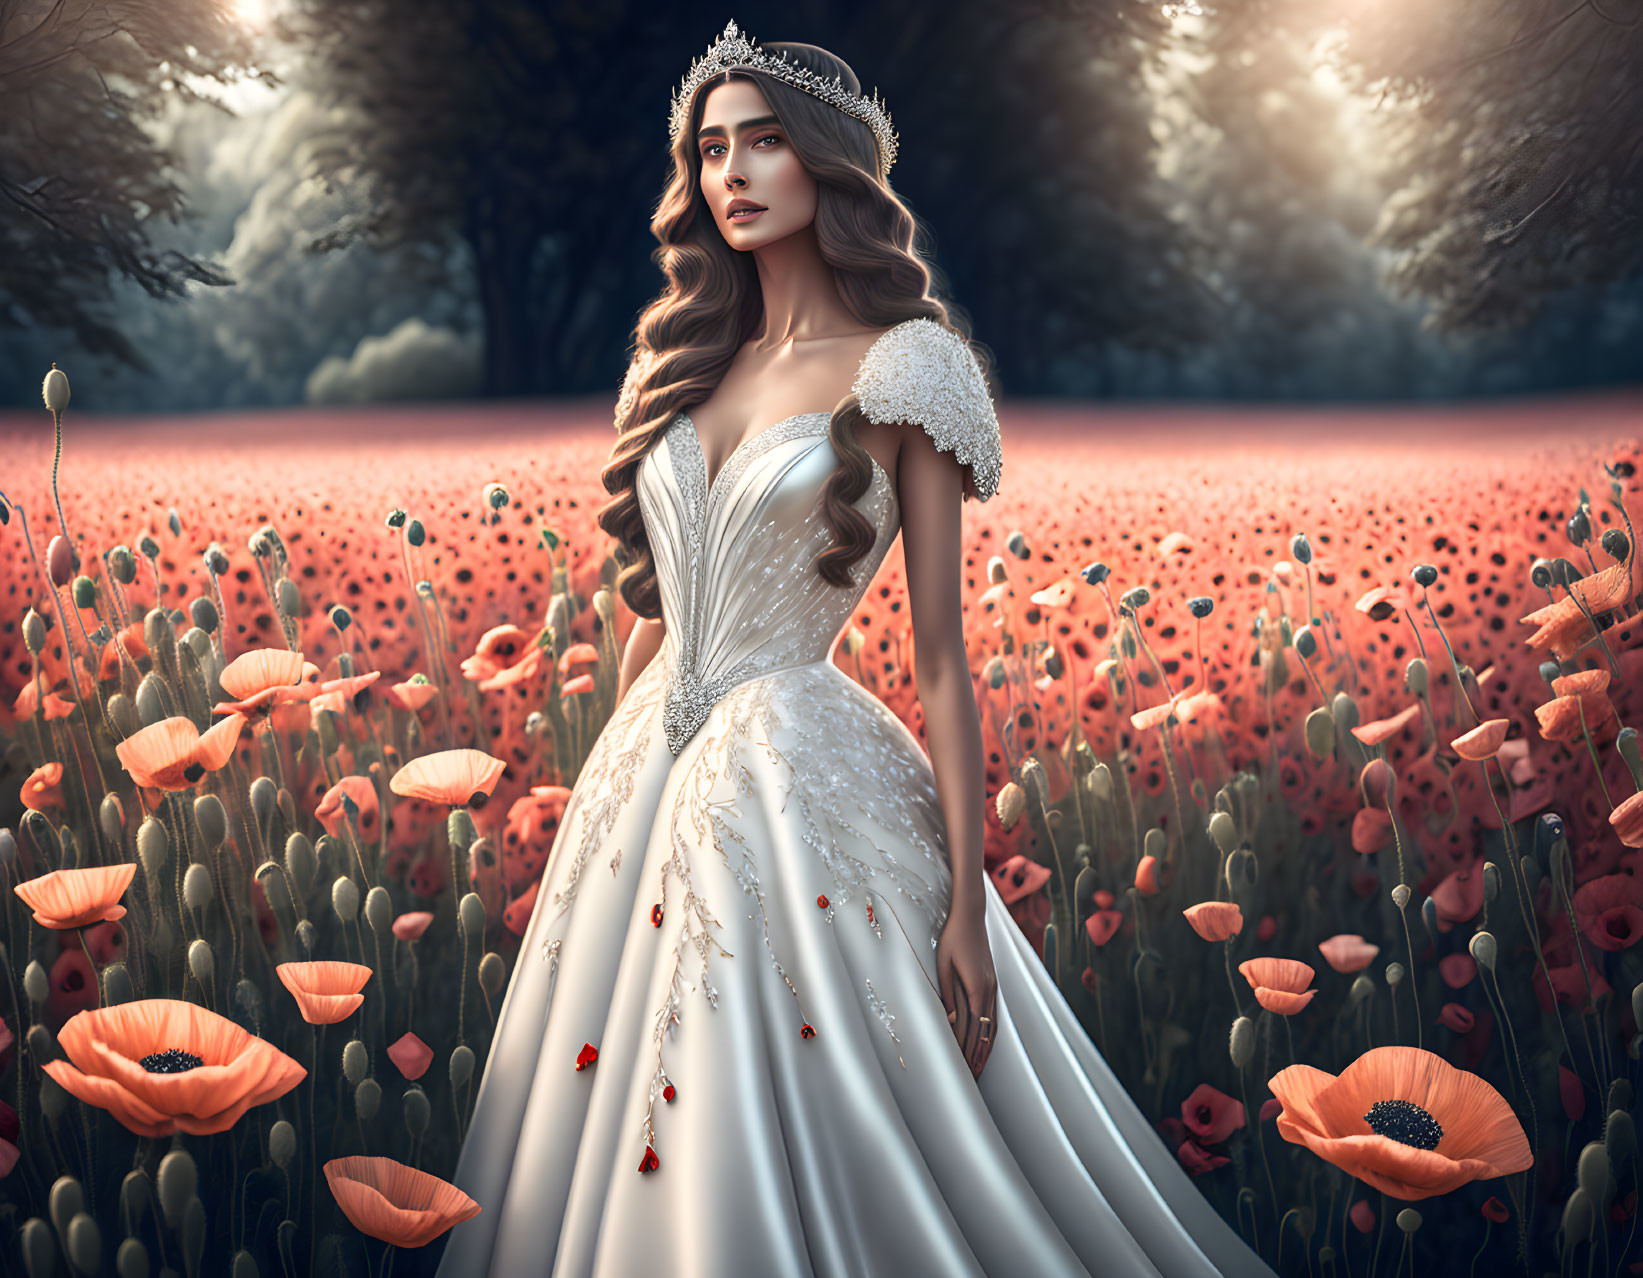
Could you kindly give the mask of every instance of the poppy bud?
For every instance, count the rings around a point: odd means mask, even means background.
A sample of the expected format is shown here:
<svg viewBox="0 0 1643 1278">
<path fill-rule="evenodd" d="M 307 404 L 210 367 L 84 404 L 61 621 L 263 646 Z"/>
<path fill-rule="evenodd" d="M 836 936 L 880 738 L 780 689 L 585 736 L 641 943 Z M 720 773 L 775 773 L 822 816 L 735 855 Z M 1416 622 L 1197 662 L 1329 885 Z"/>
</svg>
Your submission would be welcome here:
<svg viewBox="0 0 1643 1278">
<path fill-rule="evenodd" d="M 1372 980 L 1365 974 L 1360 973 L 1354 980 L 1349 990 L 1348 1001 L 1348 1009 L 1354 1007 L 1365 999 L 1373 996 L 1374 988 Z"/>
<path fill-rule="evenodd" d="M 1242 1069 L 1252 1060 L 1255 1048 L 1255 1029 L 1253 1021 L 1248 1016 L 1240 1016 L 1232 1023 L 1229 1039 L 1229 1052 L 1232 1062 L 1236 1068 Z"/>
<path fill-rule="evenodd" d="M 1395 904 L 1400 911 L 1407 907 L 1411 895 L 1410 888 L 1404 884 L 1398 884 L 1392 889 L 1391 896 Z"/>
<path fill-rule="evenodd" d="M 478 964 L 478 979 L 481 986 L 493 999 L 501 992 L 505 977 L 504 964 L 499 955 L 494 952 L 487 952 Z"/>
<path fill-rule="evenodd" d="M 174 507 L 168 510 L 168 527 L 171 533 L 175 537 L 181 535 L 182 527 L 179 515 Z"/>
<path fill-rule="evenodd" d="M 133 1001 L 135 997 L 134 985 L 128 969 L 123 962 L 116 961 L 103 970 L 102 979 L 105 1005 L 119 1005 Z"/>
<path fill-rule="evenodd" d="M 202 910 L 212 901 L 213 889 L 209 871 L 203 863 L 193 863 L 184 874 L 183 892 L 184 904 L 191 910 Z"/>
<path fill-rule="evenodd" d="M 139 540 L 138 549 L 141 554 L 152 561 L 157 560 L 160 548 L 152 536 L 146 534 Z"/>
<path fill-rule="evenodd" d="M 152 815 L 145 818 L 138 831 L 137 844 L 140 859 L 145 871 L 150 878 L 155 878 L 166 863 L 169 853 L 169 835 L 163 823 Z"/>
<path fill-rule="evenodd" d="M 1021 765 L 1021 782 L 1024 789 L 1041 805 L 1048 805 L 1048 784 L 1043 767 L 1035 757 L 1029 755 Z"/>
<path fill-rule="evenodd" d="M 1027 539 L 1022 531 L 1016 530 L 1010 533 L 1005 544 L 1007 550 L 1016 557 L 1024 560 L 1030 557 L 1030 549 Z"/>
<path fill-rule="evenodd" d="M 1561 1224 L 1565 1248 L 1572 1248 L 1576 1243 L 1586 1241 L 1591 1237 L 1596 1219 L 1596 1214 L 1592 1198 L 1585 1188 L 1577 1188 L 1570 1196 L 1566 1203 Z"/>
<path fill-rule="evenodd" d="M 593 606 L 596 614 L 607 627 L 614 626 L 615 608 L 614 596 L 609 588 L 602 587 L 593 595 Z"/>
<path fill-rule="evenodd" d="M 37 1005 L 44 1004 L 50 993 L 50 982 L 45 968 L 35 959 L 30 962 L 25 970 L 23 982 L 26 996 L 30 1002 Z"/>
<path fill-rule="evenodd" d="M 1292 537 L 1290 544 L 1290 554 L 1295 561 L 1302 564 L 1310 564 L 1312 557 L 1312 553 L 1309 542 L 1304 533 L 1298 533 Z"/>
<path fill-rule="evenodd" d="M 388 932 L 391 927 L 392 917 L 392 906 L 387 890 L 379 885 L 371 888 L 366 895 L 364 909 L 367 921 L 374 933 L 380 936 Z"/>
<path fill-rule="evenodd" d="M 344 631 L 351 625 L 353 620 L 351 612 L 345 605 L 337 604 L 330 609 L 329 618 L 332 625 L 340 632 Z"/>
<path fill-rule="evenodd" d="M 1493 935 L 1487 931 L 1479 931 L 1473 935 L 1469 943 L 1469 952 L 1478 965 L 1494 973 L 1497 954 L 1497 943 Z"/>
<path fill-rule="evenodd" d="M 1630 770 L 1636 788 L 1643 789 L 1643 759 L 1640 755 L 1637 732 L 1634 727 L 1626 726 L 1618 733 L 1615 745 Z"/>
<path fill-rule="evenodd" d="M 1402 963 L 1393 962 L 1388 964 L 1385 970 L 1385 978 L 1389 986 L 1395 988 L 1401 981 L 1406 973 Z"/>
<path fill-rule="evenodd" d="M 448 1069 L 452 1089 L 460 1087 L 467 1083 L 472 1074 L 475 1062 L 473 1050 L 465 1045 L 459 1045 L 450 1055 Z"/>
<path fill-rule="evenodd" d="M 23 630 L 25 645 L 31 654 L 38 655 L 45 646 L 47 634 L 45 623 L 41 616 L 31 607 L 27 612 L 24 619 Z"/>
<path fill-rule="evenodd" d="M 1628 557 L 1630 548 L 1629 540 L 1625 532 L 1616 528 L 1612 528 L 1604 532 L 1600 540 L 1601 548 L 1615 560 L 1623 560 Z"/>
<path fill-rule="evenodd" d="M 86 575 L 82 574 L 74 578 L 72 589 L 73 600 L 77 608 L 90 609 L 95 606 L 97 599 L 97 589 L 95 581 Z"/>
<path fill-rule="evenodd" d="M 53 363 L 51 369 L 45 376 L 42 387 L 42 395 L 45 406 L 55 415 L 65 410 L 70 400 L 70 387 L 66 374 Z"/>
<path fill-rule="evenodd" d="M 459 905 L 459 924 L 465 933 L 475 936 L 482 933 L 485 923 L 486 914 L 483 902 L 477 893 L 469 892 L 463 896 Z"/>
<path fill-rule="evenodd" d="M 1009 781 L 1001 788 L 996 799 L 996 808 L 1004 831 L 1010 831 L 1025 811 L 1027 800 L 1025 791 L 1013 781 Z"/>
<path fill-rule="evenodd" d="M 99 806 L 99 826 L 106 841 L 117 847 L 122 843 L 123 829 L 123 806 L 117 793 L 109 792 L 104 797 Z"/>
<path fill-rule="evenodd" d="M 452 810 L 447 820 L 447 833 L 450 844 L 459 851 L 466 851 L 472 844 L 477 834 L 471 815 L 466 808 L 459 807 Z"/>
<path fill-rule="evenodd" d="M 301 948 L 305 957 L 309 957 L 313 954 L 315 939 L 315 929 L 311 920 L 303 919 L 296 924 L 293 933 Z"/>
<path fill-rule="evenodd" d="M 317 860 L 314 847 L 306 835 L 299 831 L 291 834 L 285 843 L 285 865 L 301 892 L 306 894 L 317 871 Z"/>
<path fill-rule="evenodd" d="M 1438 575 L 1437 567 L 1427 564 L 1419 564 L 1413 570 L 1411 574 L 1412 579 L 1423 588 L 1428 588 L 1436 582 Z"/>
<path fill-rule="evenodd" d="M 483 494 L 486 504 L 493 510 L 499 510 L 509 505 L 510 496 L 506 488 L 500 483 L 493 481 L 484 486 Z"/>
<path fill-rule="evenodd" d="M 546 726 L 547 721 L 540 711 L 532 711 L 526 718 L 524 727 L 526 734 L 533 737 L 540 734 Z"/>
<path fill-rule="evenodd" d="M 352 879 L 347 877 L 339 877 L 333 882 L 331 896 L 333 908 L 341 921 L 345 924 L 356 919 L 359 911 L 360 899 L 358 888 Z"/>
<path fill-rule="evenodd" d="M 1065 672 L 1065 665 L 1060 655 L 1052 645 L 1044 651 L 1044 665 L 1045 673 L 1052 679 L 1060 679 Z"/>
<path fill-rule="evenodd" d="M 1318 645 L 1314 634 L 1310 625 L 1303 625 L 1294 632 L 1292 643 L 1297 652 L 1305 659 L 1311 659 L 1316 655 Z"/>
<path fill-rule="evenodd" d="M 220 577 L 228 574 L 230 563 L 225 551 L 217 542 L 211 542 L 202 558 L 208 570 L 213 576 Z"/>
<path fill-rule="evenodd" d="M 330 871 L 333 878 L 338 871 L 337 868 L 347 860 L 345 848 L 340 840 L 328 834 L 321 834 L 315 845 L 317 867 L 327 867 Z"/>
<path fill-rule="evenodd" d="M 1335 722 L 1327 708 L 1319 707 L 1311 711 L 1305 720 L 1304 729 L 1305 740 L 1308 750 L 1314 758 L 1321 761 L 1326 758 L 1333 752 L 1335 741 Z"/>
<path fill-rule="evenodd" d="M 295 582 L 290 577 L 282 577 L 278 582 L 276 588 L 276 602 L 279 609 L 286 617 L 297 617 L 300 611 L 300 592 Z"/>
<path fill-rule="evenodd" d="M 1007 676 L 1002 659 L 995 655 L 988 660 L 984 667 L 983 674 L 990 688 L 995 690 L 1003 686 Z"/>
<path fill-rule="evenodd" d="M 1428 668 L 1425 659 L 1420 656 L 1411 659 L 1406 668 L 1406 686 L 1412 694 L 1418 697 L 1426 697 L 1429 687 Z"/>
<path fill-rule="evenodd" d="M 1499 867 L 1493 862 L 1485 862 L 1483 869 L 1483 881 L 1485 901 L 1492 903 L 1498 897 L 1500 889 Z"/>
<path fill-rule="evenodd" d="M 366 1077 L 355 1087 L 354 1100 L 356 1114 L 362 1122 L 369 1123 L 374 1119 L 380 1107 L 382 1096 L 381 1087 L 374 1078 Z"/>
<path fill-rule="evenodd" d="M 402 1099 L 402 1114 L 406 1128 L 413 1140 L 419 1139 L 425 1134 L 431 1119 L 431 1107 L 424 1091 L 419 1086 L 411 1085 L 404 1093 Z"/>
<path fill-rule="evenodd" d="M 1231 816 L 1223 811 L 1218 810 L 1210 817 L 1207 828 L 1209 834 L 1223 855 L 1229 854 L 1236 844 L 1237 832 L 1236 825 Z"/>
<path fill-rule="evenodd" d="M 406 527 L 406 539 L 411 546 L 416 547 L 423 545 L 426 539 L 425 529 L 420 521 L 412 519 Z"/>
<path fill-rule="evenodd" d="M 48 575 L 54 587 L 66 587 L 72 579 L 76 568 L 76 556 L 72 545 L 64 535 L 59 534 L 52 537 L 48 544 L 47 559 Z"/>
<path fill-rule="evenodd" d="M 1422 901 L 1421 912 L 1422 921 L 1434 945 L 1438 943 L 1439 921 L 1436 902 L 1429 896 Z"/>
<path fill-rule="evenodd" d="M 405 526 L 408 516 L 406 511 L 400 508 L 394 508 L 387 514 L 385 522 L 387 527 L 392 530 L 398 530 Z"/>
<path fill-rule="evenodd" d="M 1635 1126 L 1630 1113 L 1624 1108 L 1615 1108 L 1610 1113 L 1606 1122 L 1604 1139 L 1610 1161 L 1613 1166 L 1623 1166 L 1635 1160 L 1637 1153 L 1637 1146 Z M 1615 1080 L 1618 1084 L 1627 1080 Z"/>
<path fill-rule="evenodd" d="M 179 1221 L 190 1200 L 197 1196 L 198 1176 L 196 1163 L 187 1151 L 179 1148 L 171 1150 L 161 1159 L 156 1179 L 159 1200 L 167 1222 L 174 1226 Z"/>
<path fill-rule="evenodd" d="M 188 963 L 190 971 L 201 986 L 209 985 L 214 975 L 214 951 L 208 942 L 203 939 L 197 939 L 191 943 L 188 952 Z"/>
<path fill-rule="evenodd" d="M 214 603 L 209 597 L 200 596 L 191 601 L 189 612 L 194 625 L 208 634 L 215 633 L 219 625 L 219 616 Z"/>
<path fill-rule="evenodd" d="M 1111 800 L 1113 795 L 1113 784 L 1111 771 L 1104 762 L 1097 762 L 1090 772 L 1089 777 L 1090 788 L 1092 795 L 1100 801 L 1107 802 Z"/>
<path fill-rule="evenodd" d="M 1573 515 L 1566 521 L 1566 534 L 1573 545 L 1578 548 L 1591 539 L 1591 527 L 1589 519 L 1584 508 L 1577 508 Z"/>
<path fill-rule="evenodd" d="M 1629 1081 L 1623 1078 L 1617 1078 L 1611 1083 L 1608 1095 L 1608 1110 L 1630 1110 L 1633 1098 L 1632 1087 Z"/>
<path fill-rule="evenodd" d="M 1400 1230 L 1406 1234 L 1412 1234 L 1418 1230 L 1422 1223 L 1422 1217 L 1416 1209 L 1406 1208 L 1399 1211 L 1395 1219 L 1396 1223 Z"/>
<path fill-rule="evenodd" d="M 357 1086 L 365 1076 L 369 1065 L 369 1056 L 364 1043 L 358 1040 L 351 1040 L 345 1047 L 342 1054 L 342 1068 L 345 1076 L 351 1085 Z"/>
<path fill-rule="evenodd" d="M 274 1123 L 270 1130 L 268 1139 L 270 1157 L 279 1168 L 286 1169 L 296 1153 L 296 1135 L 292 1125 L 288 1120 L 280 1119 Z"/>
</svg>

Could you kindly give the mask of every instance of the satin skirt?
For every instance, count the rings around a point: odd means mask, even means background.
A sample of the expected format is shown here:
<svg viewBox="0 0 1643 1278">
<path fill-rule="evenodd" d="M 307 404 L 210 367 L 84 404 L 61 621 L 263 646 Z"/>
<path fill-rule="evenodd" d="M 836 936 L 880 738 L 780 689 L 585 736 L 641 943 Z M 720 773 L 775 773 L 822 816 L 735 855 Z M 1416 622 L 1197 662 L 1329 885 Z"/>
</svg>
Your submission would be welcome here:
<svg viewBox="0 0 1643 1278">
<path fill-rule="evenodd" d="M 659 718 L 667 672 L 660 657 L 638 678 L 599 738 L 567 806 L 502 1007 L 454 1180 L 483 1210 L 448 1234 L 438 1278 L 683 1278 L 905 1278 L 909 1275 L 1069 1278 L 1273 1274 L 1204 1198 L 1100 1057 L 988 880 L 985 919 L 998 981 L 996 1044 L 979 1080 L 966 1065 L 939 998 L 934 949 L 952 894 L 942 818 L 926 753 L 887 707 L 826 660 L 751 680 L 727 692 L 677 757 L 666 747 Z"/>
</svg>

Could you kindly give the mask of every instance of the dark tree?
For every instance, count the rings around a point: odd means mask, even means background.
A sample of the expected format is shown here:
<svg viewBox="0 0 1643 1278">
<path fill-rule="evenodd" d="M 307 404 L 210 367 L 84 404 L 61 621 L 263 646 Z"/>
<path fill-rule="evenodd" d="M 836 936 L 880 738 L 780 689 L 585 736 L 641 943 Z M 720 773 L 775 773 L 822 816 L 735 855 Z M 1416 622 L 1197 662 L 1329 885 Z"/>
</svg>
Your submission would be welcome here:
<svg viewBox="0 0 1643 1278">
<path fill-rule="evenodd" d="M 187 216 L 181 193 L 167 172 L 173 159 L 142 126 L 163 111 L 167 97 L 200 98 L 182 77 L 190 75 L 226 83 L 251 60 L 249 36 L 212 0 L 0 0 L 0 330 L 71 329 L 82 348 L 146 369 L 147 363 L 108 318 L 112 278 L 126 276 L 158 299 L 182 295 L 189 280 L 214 286 L 233 282 L 210 265 L 174 251 L 155 253 L 149 239 L 156 219 Z"/>
</svg>

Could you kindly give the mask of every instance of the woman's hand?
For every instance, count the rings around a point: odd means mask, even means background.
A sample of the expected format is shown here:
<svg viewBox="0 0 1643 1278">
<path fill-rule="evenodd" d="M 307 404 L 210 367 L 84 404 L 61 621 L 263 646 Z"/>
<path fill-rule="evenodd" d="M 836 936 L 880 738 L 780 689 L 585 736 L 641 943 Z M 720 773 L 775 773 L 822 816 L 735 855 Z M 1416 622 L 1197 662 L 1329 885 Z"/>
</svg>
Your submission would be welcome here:
<svg viewBox="0 0 1643 1278">
<path fill-rule="evenodd" d="M 979 1078 L 997 1035 L 996 978 L 985 925 L 985 899 L 973 906 L 956 900 L 938 941 L 936 960 L 941 995 L 958 1042 L 973 1075 Z"/>
</svg>

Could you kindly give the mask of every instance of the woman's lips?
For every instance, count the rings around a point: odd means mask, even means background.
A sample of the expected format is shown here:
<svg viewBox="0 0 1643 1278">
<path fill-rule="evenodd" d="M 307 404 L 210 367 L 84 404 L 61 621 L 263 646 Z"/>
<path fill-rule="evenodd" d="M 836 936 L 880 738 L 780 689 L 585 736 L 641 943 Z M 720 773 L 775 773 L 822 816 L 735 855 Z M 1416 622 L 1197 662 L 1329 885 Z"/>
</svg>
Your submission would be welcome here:
<svg viewBox="0 0 1643 1278">
<path fill-rule="evenodd" d="M 761 208 L 759 209 L 738 211 L 730 215 L 730 220 L 738 223 L 745 222 L 749 222 L 756 219 L 763 212 L 768 210 Z"/>
</svg>

